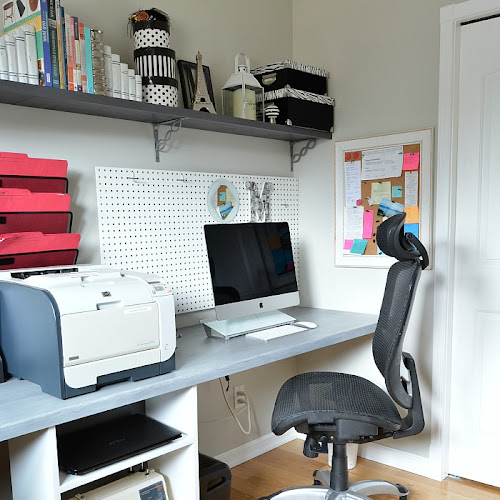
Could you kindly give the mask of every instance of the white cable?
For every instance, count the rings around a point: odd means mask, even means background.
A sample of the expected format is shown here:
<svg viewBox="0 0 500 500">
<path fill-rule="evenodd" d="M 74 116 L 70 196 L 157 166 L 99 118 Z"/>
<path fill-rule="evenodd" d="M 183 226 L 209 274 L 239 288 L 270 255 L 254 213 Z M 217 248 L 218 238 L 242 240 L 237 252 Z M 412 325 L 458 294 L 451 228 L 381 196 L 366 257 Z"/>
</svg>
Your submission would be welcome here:
<svg viewBox="0 0 500 500">
<path fill-rule="evenodd" d="M 224 388 L 222 380 L 219 378 L 220 387 L 223 394 L 224 399 L 229 410 L 239 427 L 242 432 L 246 435 L 250 435 L 252 428 L 250 403 L 248 397 L 246 397 L 246 403 L 248 414 L 248 431 L 243 428 L 240 422 L 232 408 L 227 398 L 226 392 Z"/>
</svg>

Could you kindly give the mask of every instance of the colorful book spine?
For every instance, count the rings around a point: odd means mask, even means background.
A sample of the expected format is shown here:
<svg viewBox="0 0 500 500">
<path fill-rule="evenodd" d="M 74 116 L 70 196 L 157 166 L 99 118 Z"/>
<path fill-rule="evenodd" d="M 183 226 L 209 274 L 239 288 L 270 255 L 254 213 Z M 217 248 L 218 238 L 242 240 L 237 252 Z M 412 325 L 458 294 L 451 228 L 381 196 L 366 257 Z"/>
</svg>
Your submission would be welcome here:
<svg viewBox="0 0 500 500">
<path fill-rule="evenodd" d="M 71 19 L 69 15 L 65 14 L 65 28 L 66 46 L 67 68 L 68 90 L 75 91 L 75 75 L 74 52 L 74 33 L 72 34 L 74 28 Z"/>
<path fill-rule="evenodd" d="M 94 94 L 93 73 L 92 54 L 91 31 L 89 27 L 85 27 L 85 52 L 87 68 L 87 75 L 88 91 L 90 94 Z"/>
<path fill-rule="evenodd" d="M 58 51 L 57 28 L 56 15 L 55 0 L 48 0 L 48 19 L 49 33 L 50 55 L 51 66 L 52 76 L 52 86 L 59 88 L 60 84 L 59 62 Z"/>
<path fill-rule="evenodd" d="M 60 85 L 61 90 L 66 88 L 66 76 L 64 50 L 63 34 L 62 15 L 62 11 L 60 3 L 60 0 L 55 0 L 55 6 L 57 33 L 58 60 L 59 67 Z"/>
<path fill-rule="evenodd" d="M 64 88 L 68 90 L 68 82 L 67 65 L 68 61 L 67 56 L 66 33 L 66 29 L 65 16 L 64 7 L 61 6 L 60 12 L 61 14 L 61 23 L 62 41 L 63 57 L 64 79 Z"/>
<path fill-rule="evenodd" d="M 74 43 L 75 51 L 74 49 L 75 59 L 76 74 L 75 83 L 75 90 L 82 91 L 82 84 L 81 61 L 81 54 L 79 38 L 78 21 L 78 17 L 71 17 L 73 24 L 73 29 L 72 36 L 74 33 Z"/>
<path fill-rule="evenodd" d="M 41 37 L 39 42 L 39 38 L 37 35 L 37 51 L 40 44 L 42 54 L 38 53 L 39 59 L 39 69 L 43 74 L 43 85 L 52 87 L 53 85 L 51 62 L 51 57 L 49 37 L 48 8 L 47 0 L 40 0 L 41 25 L 41 29 L 40 33 Z"/>
<path fill-rule="evenodd" d="M 85 37 L 85 28 L 83 23 L 79 22 L 78 24 L 79 34 L 80 48 L 81 64 L 82 86 L 82 91 L 88 94 L 88 88 L 87 67 L 86 60 Z"/>
</svg>

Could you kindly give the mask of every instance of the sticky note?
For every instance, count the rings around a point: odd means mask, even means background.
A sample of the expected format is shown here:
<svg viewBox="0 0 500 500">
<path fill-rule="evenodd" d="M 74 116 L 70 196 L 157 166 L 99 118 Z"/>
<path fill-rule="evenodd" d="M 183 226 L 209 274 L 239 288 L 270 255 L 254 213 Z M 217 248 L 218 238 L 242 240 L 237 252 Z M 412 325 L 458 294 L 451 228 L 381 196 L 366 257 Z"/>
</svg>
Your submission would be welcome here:
<svg viewBox="0 0 500 500">
<path fill-rule="evenodd" d="M 402 196 L 402 186 L 393 186 L 392 189 L 392 198 L 401 198 Z"/>
<path fill-rule="evenodd" d="M 350 251 L 350 253 L 362 255 L 365 251 L 367 246 L 367 240 L 361 239 L 355 239 L 353 243 L 353 245 Z"/>
<path fill-rule="evenodd" d="M 417 206 L 410 206 L 404 208 L 404 212 L 408 215 L 406 215 L 405 223 L 408 224 L 419 223 L 419 207 Z"/>
<path fill-rule="evenodd" d="M 420 161 L 420 153 L 405 153 L 403 157 L 403 165 L 402 170 L 405 171 L 418 170 Z"/>
<path fill-rule="evenodd" d="M 368 239 L 372 238 L 373 232 L 373 210 L 365 210 L 363 214 L 363 229 L 362 238 L 364 238 Z"/>
<path fill-rule="evenodd" d="M 377 255 L 385 255 L 382 251 L 378 246 L 377 244 Z"/>
<path fill-rule="evenodd" d="M 382 198 L 391 199 L 391 181 L 386 181 L 384 182 L 373 182 L 371 185 L 371 193 L 370 197 L 372 200 L 373 204 L 379 204 Z"/>
<path fill-rule="evenodd" d="M 419 224 L 413 223 L 409 224 L 404 224 L 404 233 L 411 233 L 415 235 L 418 239 L 419 231 Z"/>
<path fill-rule="evenodd" d="M 344 242 L 344 246 L 343 249 L 346 250 L 351 250 L 351 249 L 353 245 L 354 240 L 351 239 L 351 240 L 346 239 Z"/>
</svg>

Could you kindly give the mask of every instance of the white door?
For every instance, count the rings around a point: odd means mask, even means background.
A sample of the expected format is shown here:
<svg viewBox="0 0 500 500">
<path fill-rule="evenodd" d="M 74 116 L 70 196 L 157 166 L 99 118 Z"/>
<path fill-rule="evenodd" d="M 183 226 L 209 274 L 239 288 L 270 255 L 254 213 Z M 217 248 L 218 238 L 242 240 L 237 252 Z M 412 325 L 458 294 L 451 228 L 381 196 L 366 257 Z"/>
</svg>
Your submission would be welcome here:
<svg viewBox="0 0 500 500">
<path fill-rule="evenodd" d="M 500 17 L 461 26 L 458 132 L 455 267 L 451 400 L 450 473 L 500 487 L 500 339 Z"/>
</svg>

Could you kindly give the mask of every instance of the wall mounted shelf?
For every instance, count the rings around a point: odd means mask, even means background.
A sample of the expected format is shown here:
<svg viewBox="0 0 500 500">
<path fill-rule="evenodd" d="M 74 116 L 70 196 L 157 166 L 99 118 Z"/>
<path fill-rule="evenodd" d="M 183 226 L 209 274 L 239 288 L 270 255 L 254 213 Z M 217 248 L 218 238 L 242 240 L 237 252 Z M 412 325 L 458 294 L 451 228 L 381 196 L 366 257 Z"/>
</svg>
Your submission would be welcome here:
<svg viewBox="0 0 500 500">
<path fill-rule="evenodd" d="M 48 87 L 44 87 L 9 81 L 0 81 L 0 103 L 80 114 L 128 120 L 153 124 L 153 125 L 182 119 L 182 127 L 224 133 L 294 142 L 312 139 L 331 139 L 333 135 L 329 132 L 293 126 L 288 126 L 248 120 L 221 115 L 216 115 L 183 108 L 175 108 L 153 104 L 119 99 L 105 96 L 74 92 Z"/>
</svg>

